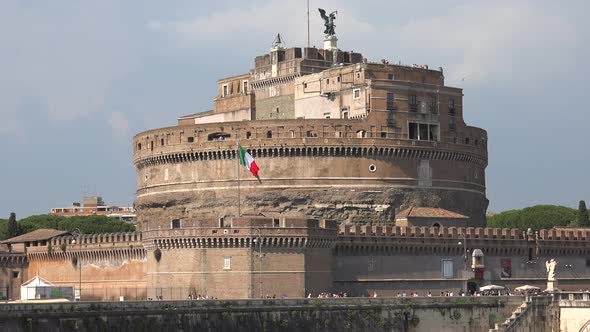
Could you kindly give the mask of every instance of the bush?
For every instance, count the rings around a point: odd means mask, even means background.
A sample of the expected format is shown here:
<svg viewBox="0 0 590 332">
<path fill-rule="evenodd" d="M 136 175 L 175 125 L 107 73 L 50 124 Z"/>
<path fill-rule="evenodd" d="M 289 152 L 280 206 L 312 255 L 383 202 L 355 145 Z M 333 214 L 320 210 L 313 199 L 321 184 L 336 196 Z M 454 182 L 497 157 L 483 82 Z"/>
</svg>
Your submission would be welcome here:
<svg viewBox="0 0 590 332">
<path fill-rule="evenodd" d="M 503 212 L 493 216 L 489 216 L 487 220 L 487 226 L 494 228 L 517 228 L 524 231 L 530 228 L 534 231 L 542 229 L 549 229 L 555 226 L 566 226 L 576 219 L 577 210 L 563 206 L 547 205 L 539 205 L 517 210 L 511 210 Z"/>
<path fill-rule="evenodd" d="M 135 226 L 126 222 L 118 220 L 117 218 L 110 218 L 106 216 L 97 215 L 91 216 L 80 216 L 68 217 L 48 215 L 35 215 L 17 221 L 20 234 L 27 233 L 40 228 L 45 228 L 70 231 L 77 228 L 84 234 L 114 233 L 119 232 L 131 232 L 135 231 Z M 0 240 L 8 238 L 7 230 L 8 226 L 8 221 L 4 220 L 0 220 Z"/>
</svg>

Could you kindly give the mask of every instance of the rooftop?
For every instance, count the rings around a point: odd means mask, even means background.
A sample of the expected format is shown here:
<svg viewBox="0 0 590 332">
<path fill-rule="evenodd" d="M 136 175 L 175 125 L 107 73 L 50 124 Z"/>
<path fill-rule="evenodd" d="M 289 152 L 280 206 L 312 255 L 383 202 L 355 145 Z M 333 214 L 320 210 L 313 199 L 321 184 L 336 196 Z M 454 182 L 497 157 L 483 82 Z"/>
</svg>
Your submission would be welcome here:
<svg viewBox="0 0 590 332">
<path fill-rule="evenodd" d="M 51 229 L 37 229 L 37 230 L 5 240 L 0 243 L 5 244 L 20 243 L 38 241 L 46 240 L 51 238 L 70 233 L 67 231 Z"/>
<path fill-rule="evenodd" d="M 433 218 L 466 219 L 469 217 L 444 209 L 440 208 L 418 207 L 413 207 L 401 211 L 396 214 L 396 219 L 403 218 Z"/>
</svg>

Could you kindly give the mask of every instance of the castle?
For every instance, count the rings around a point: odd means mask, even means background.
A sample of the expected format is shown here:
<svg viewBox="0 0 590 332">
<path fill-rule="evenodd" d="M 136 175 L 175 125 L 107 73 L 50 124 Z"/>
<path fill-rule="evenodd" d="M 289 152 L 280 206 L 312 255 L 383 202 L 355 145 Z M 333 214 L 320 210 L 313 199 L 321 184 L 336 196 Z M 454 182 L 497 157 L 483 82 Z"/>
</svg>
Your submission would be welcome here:
<svg viewBox="0 0 590 332">
<path fill-rule="evenodd" d="M 555 257 L 561 264 L 557 272 L 561 288 L 587 288 L 590 284 L 589 229 L 556 229 L 522 233 L 515 230 L 485 228 L 485 169 L 487 165 L 487 135 L 485 130 L 464 124 L 461 88 L 445 86 L 443 68 L 434 70 L 424 66 L 368 62 L 360 53 L 338 50 L 335 35 L 328 35 L 323 48 L 283 48 L 279 38 L 267 54 L 256 57 L 254 68 L 246 73 L 219 80 L 213 110 L 179 117 L 177 126 L 150 130 L 137 134 L 133 140 L 133 161 L 137 170 L 137 233 L 89 235 L 76 238 L 71 234 L 41 235 L 4 241 L 6 245 L 22 244 L 22 248 L 0 257 L 4 277 L 15 279 L 14 271 L 21 271 L 11 287 L 37 274 L 57 285 L 82 285 L 82 299 L 145 298 L 183 299 L 190 295 L 206 294 L 220 298 L 250 298 L 276 294 L 297 297 L 329 291 L 361 296 L 372 292 L 392 296 L 399 292 L 430 292 L 472 290 L 489 283 L 513 287 L 531 283 L 541 287 L 546 279 L 544 260 Z M 248 150 L 261 168 L 257 179 L 238 164 L 238 144 Z"/>
</svg>

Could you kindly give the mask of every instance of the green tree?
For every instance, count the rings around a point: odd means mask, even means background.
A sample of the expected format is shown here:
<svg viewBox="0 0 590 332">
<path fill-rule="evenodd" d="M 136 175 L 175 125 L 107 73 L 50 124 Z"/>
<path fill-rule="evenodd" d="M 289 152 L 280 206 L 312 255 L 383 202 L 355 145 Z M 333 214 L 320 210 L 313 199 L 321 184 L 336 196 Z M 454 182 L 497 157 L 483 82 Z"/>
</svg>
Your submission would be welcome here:
<svg viewBox="0 0 590 332">
<path fill-rule="evenodd" d="M 576 210 L 568 207 L 552 205 L 538 205 L 522 209 L 506 211 L 493 216 L 488 217 L 487 222 L 487 227 L 498 228 L 517 228 L 521 230 L 526 230 L 530 228 L 534 231 L 542 229 L 549 229 L 555 226 L 568 226 L 576 217 Z"/>
<path fill-rule="evenodd" d="M 580 200 L 578 209 L 577 214 L 577 218 L 573 221 L 572 222 L 572 226 L 583 227 L 589 227 L 590 225 L 587 208 L 584 200 Z"/>
<path fill-rule="evenodd" d="M 7 226 L 7 238 L 11 238 L 19 235 L 18 232 L 18 227 L 16 219 L 16 216 L 14 212 L 13 211 L 10 215 Z"/>
</svg>

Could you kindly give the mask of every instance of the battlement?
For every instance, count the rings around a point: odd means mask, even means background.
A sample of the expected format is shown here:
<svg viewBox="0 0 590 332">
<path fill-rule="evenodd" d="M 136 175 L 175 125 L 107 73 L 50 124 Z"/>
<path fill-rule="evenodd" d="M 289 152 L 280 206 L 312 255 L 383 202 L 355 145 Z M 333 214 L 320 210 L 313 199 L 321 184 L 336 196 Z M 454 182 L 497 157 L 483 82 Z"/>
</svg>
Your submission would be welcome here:
<svg viewBox="0 0 590 332">
<path fill-rule="evenodd" d="M 129 232 L 127 233 L 112 233 L 90 234 L 84 234 L 80 236 L 81 244 L 84 245 L 95 245 L 108 244 L 137 242 L 141 242 L 141 233 L 135 232 Z M 56 248 L 62 244 L 66 244 L 68 245 L 72 243 L 72 240 L 77 239 L 74 235 L 66 235 L 53 238 L 50 243 Z"/>
<path fill-rule="evenodd" d="M 590 229 L 585 230 L 577 229 L 557 229 L 543 230 L 533 233 L 522 232 L 517 229 L 500 228 L 462 227 L 401 227 L 393 226 L 347 225 L 341 224 L 339 228 L 339 236 L 370 237 L 381 237 L 379 236 L 410 238 L 429 238 L 468 239 L 486 239 L 527 240 L 549 241 L 553 240 L 566 241 L 585 241 L 590 238 Z"/>
<path fill-rule="evenodd" d="M 150 230 L 144 231 L 143 237 L 147 247 L 154 246 L 161 248 L 251 248 L 256 245 L 255 239 L 262 238 L 262 247 L 331 247 L 336 238 L 338 228 L 337 221 L 297 218 L 240 217 L 231 219 L 217 224 L 211 221 L 198 222 L 199 227 Z"/>
<path fill-rule="evenodd" d="M 108 233 L 104 234 L 95 234 L 81 235 L 79 244 L 77 238 L 71 235 L 60 236 L 54 238 L 45 246 L 29 247 L 27 251 L 27 255 L 30 260 L 70 260 L 75 256 L 90 261 L 94 261 L 121 258 L 125 258 L 139 260 L 145 259 L 145 252 L 143 246 L 141 233 Z M 51 245 L 51 250 L 48 246 Z"/>
<path fill-rule="evenodd" d="M 236 139 L 240 140 L 242 146 L 252 149 L 256 158 L 256 150 L 278 148 L 305 148 L 326 146 L 335 149 L 350 146 L 364 146 L 368 148 L 401 147 L 414 150 L 427 149 L 437 150 L 438 156 L 447 159 L 455 158 L 448 153 L 464 154 L 466 159 L 467 154 L 477 157 L 483 165 L 487 165 L 487 155 L 486 146 L 475 139 L 469 140 L 470 144 L 412 140 L 405 135 L 379 131 L 369 123 L 362 121 L 348 121 L 337 119 L 317 119 L 315 120 L 285 120 L 281 121 L 269 120 L 251 121 L 247 123 L 235 122 L 219 124 L 210 124 L 163 128 L 144 132 L 134 136 L 134 161 L 138 167 L 142 167 L 142 161 L 156 158 L 162 161 L 177 162 L 182 161 L 174 159 L 174 155 L 187 154 L 185 158 L 198 158 L 203 154 L 208 154 L 202 158 L 213 159 L 227 159 L 227 154 L 236 148 Z M 487 135 L 483 129 L 469 127 L 469 131 L 475 137 L 484 137 L 483 143 Z M 421 156 L 417 150 L 407 155 L 440 159 L 436 156 Z"/>
</svg>

